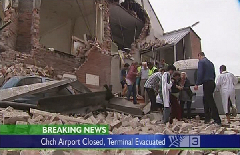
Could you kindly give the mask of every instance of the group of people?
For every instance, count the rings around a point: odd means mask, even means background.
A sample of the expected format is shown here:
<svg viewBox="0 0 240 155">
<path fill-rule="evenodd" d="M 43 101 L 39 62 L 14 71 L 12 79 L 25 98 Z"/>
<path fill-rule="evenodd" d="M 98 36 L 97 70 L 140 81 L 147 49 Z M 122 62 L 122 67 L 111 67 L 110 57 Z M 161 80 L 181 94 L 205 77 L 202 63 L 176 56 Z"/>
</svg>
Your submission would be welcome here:
<svg viewBox="0 0 240 155">
<path fill-rule="evenodd" d="M 146 94 L 146 92 L 144 86 L 149 77 L 153 75 L 155 73 L 159 71 L 151 62 L 145 62 L 139 63 L 135 62 L 130 65 L 127 63 L 125 64 L 123 69 L 121 71 L 121 80 L 120 82 L 122 86 L 123 91 L 122 92 L 122 96 L 127 96 L 128 100 L 132 94 L 133 98 L 133 103 L 136 104 L 137 104 L 136 98 L 138 97 L 136 96 L 140 96 L 144 97 L 146 102 L 147 102 L 148 98 Z M 169 65 L 166 64 L 164 58 L 161 62 L 161 68 L 165 68 Z"/>
<path fill-rule="evenodd" d="M 187 104 L 187 117 L 190 118 L 191 114 L 192 92 L 190 88 L 190 82 L 187 78 L 187 76 L 186 72 L 177 72 L 175 66 L 171 65 L 168 65 L 167 69 L 162 69 L 155 73 L 151 76 L 149 78 L 146 82 L 144 86 L 151 102 L 151 111 L 155 111 L 159 110 L 163 112 L 163 123 L 167 123 L 168 122 L 172 123 L 173 118 L 178 118 L 176 119 L 180 120 L 183 118 L 184 112 L 184 105 Z"/>
<path fill-rule="evenodd" d="M 146 104 L 150 98 L 151 106 L 150 111 L 162 111 L 163 115 L 163 123 L 171 122 L 175 118 L 181 120 L 184 115 L 184 106 L 187 105 L 187 118 L 191 118 L 191 110 L 192 98 L 193 94 L 190 88 L 190 81 L 188 80 L 186 72 L 182 72 L 176 71 L 175 66 L 166 64 L 165 60 L 161 60 L 161 65 L 159 69 L 149 62 L 144 62 L 140 64 L 136 62 L 130 65 L 125 63 L 124 68 L 121 72 L 121 82 L 123 90 L 122 95 L 126 95 L 127 91 L 127 99 L 130 100 L 130 96 L 133 96 L 133 103 L 137 104 L 138 87 L 140 91 L 141 96 L 145 98 Z M 234 86 L 238 83 L 238 80 L 233 74 L 226 71 L 226 66 L 222 65 L 220 68 L 220 74 L 215 84 L 215 78 L 216 78 L 214 65 L 211 61 L 206 58 L 204 53 L 202 52 L 198 54 L 199 63 L 198 61 L 198 68 L 196 85 L 194 86 L 194 90 L 197 91 L 199 87 L 199 85 L 203 85 L 203 98 L 205 118 L 205 123 L 209 123 L 211 118 L 213 118 L 215 124 L 221 125 L 221 121 L 215 101 L 213 95 L 215 88 L 219 89 L 222 97 L 222 101 L 223 107 L 229 124 L 230 122 L 230 106 L 235 116 L 237 111 L 236 106 L 235 90 Z"/>
<path fill-rule="evenodd" d="M 176 68 L 172 65 L 168 65 L 163 58 L 160 64 L 159 69 L 150 62 L 143 62 L 139 64 L 136 62 L 130 65 L 126 63 L 123 68 L 121 72 L 121 82 L 123 90 L 122 95 L 125 96 L 126 94 L 128 101 L 132 95 L 133 99 L 133 103 L 137 105 L 137 96 L 140 94 L 144 99 L 147 104 L 150 98 L 151 105 L 151 111 L 157 111 L 161 110 L 164 114 L 165 122 L 166 123 L 171 112 L 171 119 L 176 118 L 180 120 L 183 116 L 184 105 L 187 104 L 187 116 L 190 117 L 191 109 L 191 94 L 190 83 L 185 72 L 180 73 L 176 71 Z M 172 107 L 170 110 L 170 102 Z M 137 90 L 140 88 L 140 91 Z"/>
</svg>

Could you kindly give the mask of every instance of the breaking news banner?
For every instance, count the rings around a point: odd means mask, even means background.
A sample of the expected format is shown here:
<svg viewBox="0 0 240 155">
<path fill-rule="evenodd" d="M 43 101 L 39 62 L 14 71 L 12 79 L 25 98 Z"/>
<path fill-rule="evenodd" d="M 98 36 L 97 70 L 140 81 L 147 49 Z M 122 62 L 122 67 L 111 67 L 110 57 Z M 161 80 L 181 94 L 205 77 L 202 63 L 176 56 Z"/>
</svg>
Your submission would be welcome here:
<svg viewBox="0 0 240 155">
<path fill-rule="evenodd" d="M 80 148 L 105 149 L 152 149 L 187 148 L 207 149 L 211 148 L 213 149 L 216 148 L 240 148 L 240 135 L 162 135 L 158 134 L 154 135 L 109 135 L 108 125 L 0 125 L 0 149 L 15 149 L 30 148 L 41 149 L 69 149 L 73 148 L 75 149 Z"/>
</svg>

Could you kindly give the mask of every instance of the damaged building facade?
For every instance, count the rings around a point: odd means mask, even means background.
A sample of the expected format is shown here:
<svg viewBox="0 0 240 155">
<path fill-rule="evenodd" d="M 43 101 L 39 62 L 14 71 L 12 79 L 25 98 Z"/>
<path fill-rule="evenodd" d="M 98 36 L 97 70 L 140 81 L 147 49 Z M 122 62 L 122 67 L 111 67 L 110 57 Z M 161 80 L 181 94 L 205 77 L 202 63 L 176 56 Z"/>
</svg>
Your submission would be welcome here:
<svg viewBox="0 0 240 155">
<path fill-rule="evenodd" d="M 120 69 L 124 62 L 140 61 L 144 59 L 151 61 L 153 59 L 147 59 L 147 54 L 143 54 L 139 51 L 153 47 L 161 47 L 167 44 L 161 39 L 164 35 L 164 31 L 149 1 L 150 0 L 49 0 L 1 0 L 2 7 L 0 11 L 1 24 L 11 21 L 12 22 L 1 31 L 0 41 L 1 63 L 8 66 L 12 63 L 19 63 L 30 64 L 44 68 L 47 66 L 54 69 L 54 77 L 60 74 L 67 73 L 75 74 L 79 81 L 87 85 L 90 89 L 97 91 L 103 89 L 103 84 L 113 85 L 113 92 L 118 92 L 122 89 L 119 83 L 120 79 Z"/>
</svg>

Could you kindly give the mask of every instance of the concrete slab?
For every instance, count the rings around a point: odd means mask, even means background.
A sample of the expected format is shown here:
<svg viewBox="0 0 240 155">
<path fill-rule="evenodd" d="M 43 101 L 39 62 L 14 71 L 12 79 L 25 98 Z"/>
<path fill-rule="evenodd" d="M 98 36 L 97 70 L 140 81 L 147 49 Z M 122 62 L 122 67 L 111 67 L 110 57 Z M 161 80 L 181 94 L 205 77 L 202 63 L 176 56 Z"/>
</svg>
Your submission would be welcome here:
<svg viewBox="0 0 240 155">
<path fill-rule="evenodd" d="M 134 116 L 141 116 L 143 115 L 143 111 L 136 105 L 135 105 L 131 102 L 127 101 L 126 99 L 118 98 L 115 97 L 110 100 L 110 102 L 107 107 L 109 109 L 111 109 L 115 111 L 122 112 L 128 114 L 130 114 Z"/>
<path fill-rule="evenodd" d="M 72 82 L 72 80 L 68 79 L 69 80 L 53 81 L 43 83 L 39 83 L 30 85 L 26 85 L 18 87 L 8 88 L 10 89 L 4 89 L 0 90 L 0 101 L 10 101 L 26 95 L 34 94 L 46 91 L 47 90 L 51 89 L 68 84 Z"/>
</svg>

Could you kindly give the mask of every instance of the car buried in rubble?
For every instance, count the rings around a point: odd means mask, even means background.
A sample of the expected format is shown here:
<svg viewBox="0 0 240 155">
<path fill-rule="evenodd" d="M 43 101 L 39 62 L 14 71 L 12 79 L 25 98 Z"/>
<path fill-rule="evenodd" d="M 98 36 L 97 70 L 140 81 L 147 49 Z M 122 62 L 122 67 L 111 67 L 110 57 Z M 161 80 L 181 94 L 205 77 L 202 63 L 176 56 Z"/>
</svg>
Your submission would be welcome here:
<svg viewBox="0 0 240 155">
<path fill-rule="evenodd" d="M 194 89 L 194 86 L 196 82 L 197 78 L 198 62 L 200 60 L 196 59 L 189 59 L 187 60 L 181 60 L 174 63 L 175 68 L 176 67 L 178 71 L 187 73 L 187 76 L 190 81 L 191 86 L 190 87 L 193 93 L 191 111 L 192 109 L 192 114 L 195 115 L 197 114 L 202 115 L 204 114 L 203 97 L 203 88 L 201 84 L 196 92 Z M 224 115 L 224 112 L 222 104 L 220 92 L 219 91 L 215 91 L 214 93 L 214 97 L 219 113 L 219 114 Z M 239 83 L 235 86 L 236 94 L 236 104 L 238 109 L 238 113 L 240 113 L 240 83 Z M 188 110 L 186 108 L 186 107 L 184 107 L 184 111 Z"/>
<path fill-rule="evenodd" d="M 116 97 L 112 94 L 110 86 L 104 84 L 105 90 L 93 92 L 89 89 L 86 86 L 76 79 L 68 76 L 63 75 L 63 79 L 59 81 L 51 79 L 46 77 L 34 76 L 15 76 L 10 79 L 1 87 L 0 92 L 0 107 L 6 108 L 6 107 L 10 106 L 17 109 L 24 110 L 29 110 L 30 108 L 34 108 L 54 113 L 69 114 L 77 114 L 86 115 L 94 111 L 100 110 L 107 111 L 105 110 L 116 111 L 121 112 L 141 117 L 143 112 L 140 108 L 128 101 L 124 99 Z"/>
<path fill-rule="evenodd" d="M 57 96 L 70 95 L 74 94 L 74 93 L 69 87 L 65 87 L 63 88 L 56 88 L 45 92 L 34 94 L 30 94 L 23 97 L 18 98 L 14 100 L 14 102 L 23 103 L 32 104 L 36 105 L 40 99 L 44 98 Z M 46 77 L 36 76 L 15 76 L 11 78 L 0 88 L 1 89 L 5 89 L 22 86 L 27 85 L 29 85 L 39 83 L 49 82 L 55 80 Z"/>
</svg>

